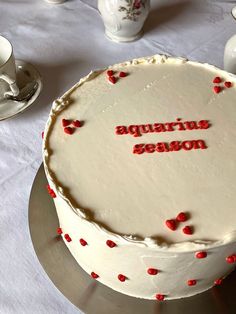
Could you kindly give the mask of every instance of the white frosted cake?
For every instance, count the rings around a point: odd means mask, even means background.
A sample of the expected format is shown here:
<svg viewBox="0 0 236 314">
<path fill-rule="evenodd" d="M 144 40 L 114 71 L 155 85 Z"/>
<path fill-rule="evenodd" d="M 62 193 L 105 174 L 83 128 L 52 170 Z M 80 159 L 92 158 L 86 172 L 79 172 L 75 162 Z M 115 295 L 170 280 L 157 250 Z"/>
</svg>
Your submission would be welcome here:
<svg viewBox="0 0 236 314">
<path fill-rule="evenodd" d="M 165 300 L 192 296 L 222 283 L 224 277 L 232 271 L 236 264 L 236 80 L 234 76 L 212 66 L 177 58 L 156 55 L 152 57 L 138 59 L 113 66 L 107 69 L 90 73 L 54 103 L 45 130 L 43 145 L 43 155 L 49 193 L 54 199 L 59 220 L 58 230 L 71 253 L 82 268 L 96 280 L 122 293 L 139 298 Z"/>
</svg>

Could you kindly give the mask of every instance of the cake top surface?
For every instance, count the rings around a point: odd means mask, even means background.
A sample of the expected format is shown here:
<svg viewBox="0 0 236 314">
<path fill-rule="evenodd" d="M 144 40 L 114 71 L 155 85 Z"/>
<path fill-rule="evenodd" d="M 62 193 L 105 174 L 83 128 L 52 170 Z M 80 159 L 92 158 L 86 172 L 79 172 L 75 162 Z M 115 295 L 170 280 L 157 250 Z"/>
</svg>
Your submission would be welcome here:
<svg viewBox="0 0 236 314">
<path fill-rule="evenodd" d="M 236 102 L 236 81 L 233 76 L 210 65 L 157 55 L 153 57 L 135 60 L 110 67 L 113 72 L 101 71 L 95 72 L 83 79 L 60 99 L 55 101 L 45 130 L 44 147 L 44 161 L 55 188 L 73 207 L 80 214 L 84 214 L 86 218 L 113 233 L 141 238 L 154 238 L 159 243 L 163 242 L 169 244 L 188 241 L 218 241 L 236 230 Z M 83 124 L 79 127 L 71 125 L 62 127 L 62 119 L 71 121 L 78 120 Z M 175 218 L 181 212 L 186 213 L 186 222 L 176 222 Z M 72 129 L 73 134 L 66 133 L 64 127 Z M 171 230 L 173 221 L 176 225 L 176 231 Z M 126 76 L 120 78 L 120 72 L 125 72 Z"/>
</svg>

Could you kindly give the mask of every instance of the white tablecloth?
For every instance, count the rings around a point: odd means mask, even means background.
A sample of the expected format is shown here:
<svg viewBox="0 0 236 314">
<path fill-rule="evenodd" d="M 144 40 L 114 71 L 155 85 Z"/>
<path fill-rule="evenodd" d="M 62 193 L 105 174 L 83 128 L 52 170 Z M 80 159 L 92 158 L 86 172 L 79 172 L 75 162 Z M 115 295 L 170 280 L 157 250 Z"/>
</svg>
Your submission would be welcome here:
<svg viewBox="0 0 236 314">
<path fill-rule="evenodd" d="M 233 35 L 236 30 L 236 23 L 230 13 L 234 4 L 226 1 L 204 1 L 156 0 L 152 0 L 152 10 L 145 26 L 145 35 L 141 40 L 128 44 L 119 44 L 111 42 L 104 36 L 103 24 L 96 7 L 97 0 L 72 0 L 60 5 L 51 5 L 41 0 L 0 0 L 0 33 L 8 38 L 13 44 L 15 57 L 29 62 L 35 65 L 43 77 L 44 88 L 38 101 L 28 110 L 14 119 L 0 122 L 0 313 L 34 314 L 75 313 L 80 313 L 54 286 L 48 278 L 38 261 L 33 249 L 28 228 L 28 202 L 31 186 L 36 173 L 42 161 L 41 150 L 41 132 L 47 119 L 52 101 L 63 93 L 83 76 L 91 70 L 136 57 L 150 55 L 158 53 L 166 53 L 185 57 L 203 62 L 208 62 L 222 67 L 224 46 L 229 37 Z"/>
</svg>

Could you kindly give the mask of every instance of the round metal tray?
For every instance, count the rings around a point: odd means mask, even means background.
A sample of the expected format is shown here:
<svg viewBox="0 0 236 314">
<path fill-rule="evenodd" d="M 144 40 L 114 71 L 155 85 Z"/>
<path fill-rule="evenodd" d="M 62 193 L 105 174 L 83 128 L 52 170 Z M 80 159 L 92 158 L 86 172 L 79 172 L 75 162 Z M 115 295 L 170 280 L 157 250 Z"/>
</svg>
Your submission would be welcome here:
<svg viewBox="0 0 236 314">
<path fill-rule="evenodd" d="M 224 280 L 223 284 L 196 296 L 183 299 L 162 302 L 139 299 L 127 296 L 117 292 L 92 279 L 77 263 L 68 250 L 60 236 L 56 236 L 56 230 L 58 226 L 58 219 L 53 201 L 48 194 L 46 188 L 47 182 L 44 171 L 42 164 L 35 178 L 32 188 L 29 203 L 29 225 L 31 237 L 36 254 L 40 262 L 47 274 L 54 284 L 61 292 L 67 298 L 82 311 L 87 314 L 174 314 L 236 314 L 236 273 L 235 271 Z"/>
</svg>

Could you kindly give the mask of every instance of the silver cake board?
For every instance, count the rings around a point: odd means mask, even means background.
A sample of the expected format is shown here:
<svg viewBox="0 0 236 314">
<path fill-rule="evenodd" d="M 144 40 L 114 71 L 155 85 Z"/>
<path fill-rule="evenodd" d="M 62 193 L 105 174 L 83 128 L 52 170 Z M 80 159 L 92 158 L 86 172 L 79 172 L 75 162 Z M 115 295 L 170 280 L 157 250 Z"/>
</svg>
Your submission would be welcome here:
<svg viewBox="0 0 236 314">
<path fill-rule="evenodd" d="M 41 264 L 48 276 L 54 284 L 65 297 L 83 312 L 87 314 L 192 314 L 236 314 L 236 270 L 224 280 L 223 284 L 193 297 L 162 302 L 146 300 L 130 297 L 114 291 L 90 277 L 77 263 L 68 250 L 60 236 L 55 233 L 58 226 L 58 220 L 54 204 L 46 189 L 47 181 L 42 164 L 35 178 L 32 188 L 29 203 L 29 225 L 31 237 L 36 254 Z"/>
</svg>

